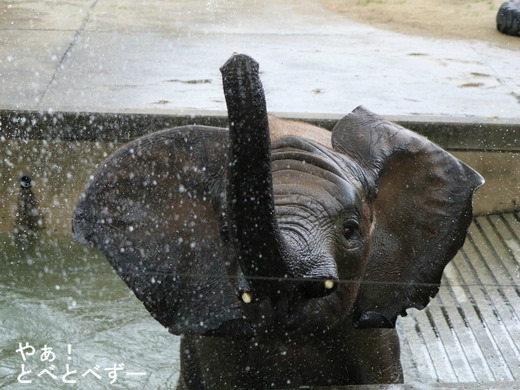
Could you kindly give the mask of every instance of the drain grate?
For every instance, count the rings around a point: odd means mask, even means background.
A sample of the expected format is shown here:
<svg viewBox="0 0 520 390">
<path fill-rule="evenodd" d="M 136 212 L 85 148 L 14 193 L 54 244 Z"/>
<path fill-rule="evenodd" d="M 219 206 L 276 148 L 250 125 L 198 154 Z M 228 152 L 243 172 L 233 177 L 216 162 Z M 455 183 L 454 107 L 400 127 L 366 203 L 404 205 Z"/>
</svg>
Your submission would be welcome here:
<svg viewBox="0 0 520 390">
<path fill-rule="evenodd" d="M 402 360 L 406 383 L 415 382 L 430 383 L 441 382 L 445 383 L 470 382 L 520 381 L 520 215 L 515 213 L 475 217 L 463 248 L 446 268 L 439 293 L 424 311 L 410 310 L 407 317 L 398 319 L 398 330 L 401 336 Z"/>
</svg>

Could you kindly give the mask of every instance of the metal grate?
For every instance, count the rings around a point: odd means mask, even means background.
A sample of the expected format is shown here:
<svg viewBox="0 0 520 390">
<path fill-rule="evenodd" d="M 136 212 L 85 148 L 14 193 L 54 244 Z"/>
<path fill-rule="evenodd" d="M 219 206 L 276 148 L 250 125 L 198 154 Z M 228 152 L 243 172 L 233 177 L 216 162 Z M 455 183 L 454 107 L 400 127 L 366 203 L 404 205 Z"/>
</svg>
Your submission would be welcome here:
<svg viewBox="0 0 520 390">
<path fill-rule="evenodd" d="M 520 381 L 520 215 L 513 213 L 476 217 L 463 248 L 445 270 L 440 292 L 423 311 L 411 310 L 408 316 L 398 321 L 398 330 L 401 336 L 402 362 L 405 374 L 405 383 L 421 382 L 426 383 L 488 382 L 503 381 Z"/>
</svg>

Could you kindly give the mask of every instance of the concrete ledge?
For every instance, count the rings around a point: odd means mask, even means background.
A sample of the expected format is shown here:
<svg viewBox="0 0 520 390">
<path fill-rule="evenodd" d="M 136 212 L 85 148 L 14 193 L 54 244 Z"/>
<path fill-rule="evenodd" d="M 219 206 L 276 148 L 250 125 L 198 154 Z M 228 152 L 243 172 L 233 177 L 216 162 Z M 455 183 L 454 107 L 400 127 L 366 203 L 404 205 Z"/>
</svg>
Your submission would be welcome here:
<svg viewBox="0 0 520 390">
<path fill-rule="evenodd" d="M 139 136 L 165 128 L 193 124 L 221 127 L 228 127 L 227 113 L 210 111 L 179 111 L 166 114 L 146 113 L 50 112 L 0 110 L 0 135 L 9 138 L 114 142 L 126 142 Z M 503 151 L 516 152 L 520 151 L 520 120 L 496 120 L 474 117 L 463 118 L 412 116 L 387 116 L 387 118 L 421 134 L 449 150 L 466 151 Z M 305 121 L 331 130 L 342 115 L 278 113 L 281 117 Z"/>
<path fill-rule="evenodd" d="M 0 164 L 0 176 L 4 178 L 4 185 L 9 185 L 6 197 L 0 198 L 0 230 L 10 229 L 16 207 L 17 181 L 21 175 L 30 175 L 39 183 L 47 183 L 52 179 L 53 186 L 45 185 L 40 188 L 41 205 L 48 215 L 49 224 L 54 226 L 56 231 L 70 231 L 70 218 L 75 202 L 70 201 L 78 199 L 91 174 L 121 144 L 139 136 L 165 128 L 191 124 L 226 127 L 229 121 L 223 112 L 187 111 L 170 112 L 166 114 L 124 112 L 120 113 L 10 111 L 0 111 L 0 144 L 7 147 L 10 157 L 5 159 L 5 164 Z M 387 118 L 422 134 L 436 142 L 482 174 L 487 183 L 478 191 L 474 200 L 474 213 L 478 215 L 520 210 L 520 122 L 493 120 L 478 118 L 414 117 L 395 117 Z M 306 121 L 331 130 L 341 116 L 332 115 L 282 114 L 278 116 Z M 59 207 L 55 207 L 53 199 L 57 196 L 64 196 Z M 38 153 L 26 153 L 25 150 L 46 150 L 44 156 Z M 7 157 L 0 154 L 1 160 Z"/>
</svg>

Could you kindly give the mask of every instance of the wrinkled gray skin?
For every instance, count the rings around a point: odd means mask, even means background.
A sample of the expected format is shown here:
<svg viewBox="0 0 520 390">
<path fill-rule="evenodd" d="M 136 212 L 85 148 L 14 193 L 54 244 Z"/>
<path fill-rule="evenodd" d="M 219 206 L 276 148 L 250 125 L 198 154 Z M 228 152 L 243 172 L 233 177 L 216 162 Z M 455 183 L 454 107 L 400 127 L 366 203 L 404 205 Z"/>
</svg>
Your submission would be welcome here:
<svg viewBox="0 0 520 390">
<path fill-rule="evenodd" d="M 72 224 L 77 241 L 99 248 L 152 315 L 172 333 L 182 335 L 180 389 L 278 388 L 305 385 L 331 385 L 402 382 L 398 337 L 394 328 L 397 315 L 405 315 L 408 308 L 423 308 L 437 292 L 443 269 L 462 245 L 472 217 L 472 195 L 484 181 L 478 173 L 426 139 L 360 107 L 338 122 L 331 135 L 315 128 L 330 138 L 320 143 L 308 127 L 285 121 L 283 130 L 269 123 L 256 62 L 245 55 L 234 56 L 221 68 L 231 129 L 190 126 L 161 131 L 141 138 L 118 150 L 97 172 L 80 199 Z"/>
</svg>

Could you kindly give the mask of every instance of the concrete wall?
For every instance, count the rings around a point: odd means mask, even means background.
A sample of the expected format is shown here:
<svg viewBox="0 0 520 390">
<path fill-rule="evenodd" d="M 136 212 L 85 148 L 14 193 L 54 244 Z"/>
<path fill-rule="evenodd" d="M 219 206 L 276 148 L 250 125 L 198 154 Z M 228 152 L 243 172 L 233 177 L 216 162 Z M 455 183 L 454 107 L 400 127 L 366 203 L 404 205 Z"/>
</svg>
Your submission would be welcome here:
<svg viewBox="0 0 520 390">
<path fill-rule="evenodd" d="M 70 234 L 70 224 L 72 213 L 83 189 L 98 166 L 114 151 L 124 143 L 140 135 L 163 128 L 193 123 L 227 127 L 227 118 L 221 114 L 201 115 L 188 114 L 169 116 L 134 114 L 22 113 L 0 112 L 0 232 L 13 230 L 19 191 L 19 178 L 24 175 L 30 175 L 35 183 L 33 190 L 38 200 L 48 229 L 59 234 Z M 478 191 L 474 204 L 476 214 L 487 214 L 520 209 L 520 142 L 517 137 L 520 132 L 520 124 L 493 122 L 448 121 L 432 118 L 413 119 L 405 118 L 391 118 L 435 141 L 481 173 L 486 178 L 486 184 Z M 304 117 L 308 121 L 331 129 L 338 118 L 330 117 Z"/>
</svg>

